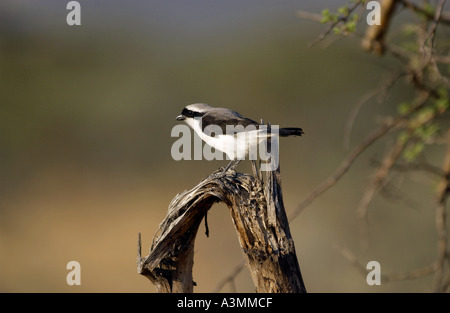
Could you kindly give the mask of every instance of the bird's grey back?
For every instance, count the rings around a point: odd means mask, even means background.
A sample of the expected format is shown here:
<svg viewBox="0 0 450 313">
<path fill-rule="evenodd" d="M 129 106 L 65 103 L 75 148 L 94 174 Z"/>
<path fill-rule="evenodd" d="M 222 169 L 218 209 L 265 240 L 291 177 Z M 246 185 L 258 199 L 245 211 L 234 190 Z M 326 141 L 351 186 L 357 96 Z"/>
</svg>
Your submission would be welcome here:
<svg viewBox="0 0 450 313">
<path fill-rule="evenodd" d="M 237 112 L 224 108 L 213 108 L 208 111 L 202 116 L 202 130 L 209 125 L 217 125 L 222 129 L 222 133 L 226 135 L 227 131 L 226 126 L 229 125 L 234 126 L 238 125 L 242 125 L 244 128 L 250 125 L 254 125 L 257 129 L 260 124 L 250 119 L 244 117 Z M 239 128 L 238 130 L 234 132 L 238 132 Z"/>
</svg>

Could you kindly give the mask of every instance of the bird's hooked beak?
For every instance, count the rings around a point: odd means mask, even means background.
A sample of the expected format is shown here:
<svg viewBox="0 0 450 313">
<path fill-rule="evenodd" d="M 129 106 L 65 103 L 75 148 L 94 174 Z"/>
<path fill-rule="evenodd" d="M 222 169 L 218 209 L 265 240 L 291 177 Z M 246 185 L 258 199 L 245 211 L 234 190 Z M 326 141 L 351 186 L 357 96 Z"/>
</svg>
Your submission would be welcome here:
<svg viewBox="0 0 450 313">
<path fill-rule="evenodd" d="M 177 122 L 178 121 L 182 121 L 186 119 L 186 117 L 182 115 L 180 115 L 176 117 Z"/>
</svg>

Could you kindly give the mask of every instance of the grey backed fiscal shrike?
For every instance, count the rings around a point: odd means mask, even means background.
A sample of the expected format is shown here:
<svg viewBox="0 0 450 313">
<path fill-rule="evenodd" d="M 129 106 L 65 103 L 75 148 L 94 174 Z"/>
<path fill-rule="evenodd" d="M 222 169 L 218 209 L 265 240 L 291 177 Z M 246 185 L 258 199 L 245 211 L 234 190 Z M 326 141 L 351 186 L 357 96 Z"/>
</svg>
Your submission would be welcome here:
<svg viewBox="0 0 450 313">
<path fill-rule="evenodd" d="M 267 126 L 245 117 L 238 113 L 232 110 L 224 108 L 215 108 L 203 103 L 197 103 L 186 106 L 175 120 L 183 121 L 194 130 L 199 137 L 211 147 L 226 154 L 229 159 L 231 160 L 222 173 L 222 177 L 226 173 L 228 169 L 236 167 L 240 160 L 245 159 L 261 142 L 274 137 L 300 136 L 304 133 L 302 128 L 276 128 L 269 131 Z"/>
</svg>

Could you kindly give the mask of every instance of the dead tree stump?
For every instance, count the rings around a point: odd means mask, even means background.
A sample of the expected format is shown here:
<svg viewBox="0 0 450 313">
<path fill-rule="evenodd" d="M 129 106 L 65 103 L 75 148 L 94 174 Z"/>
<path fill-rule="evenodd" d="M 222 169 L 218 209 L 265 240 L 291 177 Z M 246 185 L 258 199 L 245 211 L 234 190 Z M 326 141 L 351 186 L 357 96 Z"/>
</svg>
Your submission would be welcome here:
<svg viewBox="0 0 450 313">
<path fill-rule="evenodd" d="M 228 206 L 243 252 L 246 263 L 256 288 L 256 292 L 299 293 L 306 292 L 297 258 L 295 249 L 283 203 L 279 170 L 263 174 L 255 170 L 256 166 L 253 162 L 254 176 L 230 171 L 223 177 L 219 177 L 220 170 L 211 174 L 192 189 L 176 195 L 169 206 L 168 212 L 153 239 L 149 255 L 142 259 L 140 234 L 138 242 L 138 273 L 150 279 L 159 292 L 193 292 L 194 283 L 192 273 L 195 237 L 201 222 L 213 204 L 217 202 L 223 202 Z"/>
</svg>

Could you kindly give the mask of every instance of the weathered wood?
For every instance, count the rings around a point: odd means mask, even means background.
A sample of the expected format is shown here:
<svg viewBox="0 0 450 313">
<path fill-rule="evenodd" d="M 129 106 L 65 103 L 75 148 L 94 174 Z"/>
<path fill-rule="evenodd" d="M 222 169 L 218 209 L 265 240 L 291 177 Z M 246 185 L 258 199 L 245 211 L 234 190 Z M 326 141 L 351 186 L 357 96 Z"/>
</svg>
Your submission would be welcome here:
<svg viewBox="0 0 450 313">
<path fill-rule="evenodd" d="M 138 272 L 151 280 L 159 292 L 192 292 L 194 284 L 192 277 L 193 251 L 197 231 L 204 216 L 215 202 L 223 202 L 228 206 L 239 240 L 243 253 L 257 292 L 306 292 L 283 204 L 280 183 L 280 171 L 258 173 L 257 178 L 249 175 L 228 171 L 224 177 L 220 177 L 221 169 L 202 181 L 192 189 L 177 195 L 170 204 L 167 216 L 161 224 L 155 236 L 148 257 L 142 258 L 140 252 L 140 238 L 138 250 Z"/>
</svg>

